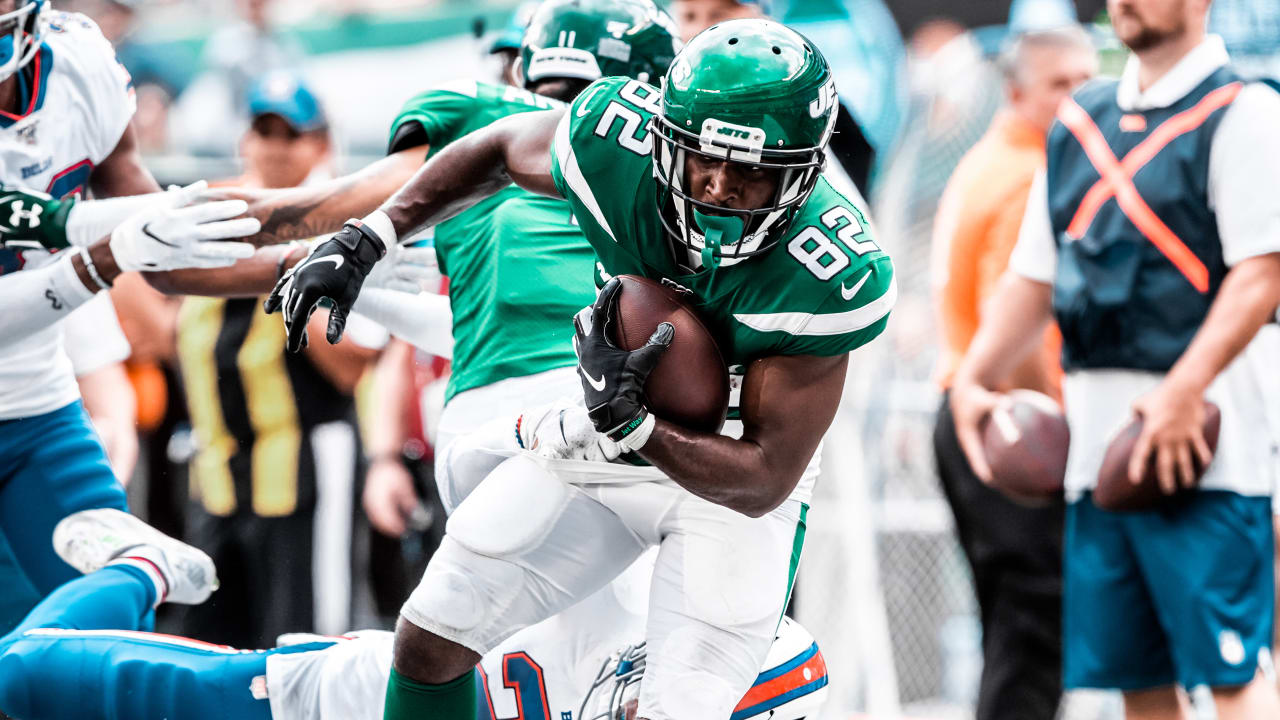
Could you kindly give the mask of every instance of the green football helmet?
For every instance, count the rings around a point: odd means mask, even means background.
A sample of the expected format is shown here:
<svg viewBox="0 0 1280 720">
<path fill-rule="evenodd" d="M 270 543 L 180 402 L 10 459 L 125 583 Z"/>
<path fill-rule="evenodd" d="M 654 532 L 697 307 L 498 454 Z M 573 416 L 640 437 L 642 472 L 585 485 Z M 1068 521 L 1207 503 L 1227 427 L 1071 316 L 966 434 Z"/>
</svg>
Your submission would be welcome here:
<svg viewBox="0 0 1280 720">
<path fill-rule="evenodd" d="M 679 35 L 671 18 L 651 0 L 545 0 L 534 13 L 522 41 L 519 73 L 527 89 L 532 83 L 548 78 L 570 78 L 590 81 L 609 76 L 625 76 L 651 83 L 665 73 L 680 47 Z"/>
<path fill-rule="evenodd" d="M 824 165 L 826 148 L 834 126 L 838 100 L 830 67 L 810 40 L 779 23 L 755 18 L 719 23 L 694 37 L 676 58 L 662 83 L 662 112 L 655 120 L 654 171 L 659 187 L 659 209 L 667 231 L 700 259 L 702 268 L 728 265 L 773 248 L 816 186 Z M 685 186 L 685 160 L 690 153 L 721 161 L 743 163 L 755 168 L 775 171 L 777 187 L 772 201 L 763 207 L 747 209 L 725 207 L 694 199 Z"/>
</svg>

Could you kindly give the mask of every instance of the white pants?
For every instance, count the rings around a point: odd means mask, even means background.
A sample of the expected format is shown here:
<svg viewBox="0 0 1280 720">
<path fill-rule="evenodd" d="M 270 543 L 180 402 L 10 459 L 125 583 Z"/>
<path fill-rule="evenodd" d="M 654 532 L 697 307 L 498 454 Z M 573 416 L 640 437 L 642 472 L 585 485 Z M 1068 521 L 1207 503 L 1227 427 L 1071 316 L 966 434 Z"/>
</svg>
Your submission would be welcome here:
<svg viewBox="0 0 1280 720">
<path fill-rule="evenodd" d="M 435 478 L 446 512 L 451 513 L 468 493 L 503 459 L 512 455 L 519 449 L 515 441 L 514 420 L 523 409 L 552 403 L 564 397 L 581 398 L 583 389 L 575 366 L 569 366 L 531 375 L 511 378 L 488 385 L 464 391 L 451 398 L 441 414 L 435 442 Z M 461 451 L 470 455 L 459 463 L 453 447 L 458 440 L 464 440 Z"/>
<path fill-rule="evenodd" d="M 505 460 L 466 497 L 449 520 L 446 539 L 433 558 L 422 582 L 402 609 L 402 615 L 417 626 L 483 654 L 520 629 L 558 613 L 607 584 L 650 546 L 660 546 L 650 591 L 647 629 L 648 657 L 638 716 L 652 720 L 727 720 L 760 671 L 788 598 L 803 539 L 805 506 L 793 499 L 762 518 L 751 518 L 698 498 L 668 480 L 654 480 L 655 469 L 545 460 L 523 453 Z M 605 482 L 571 485 L 593 476 Z"/>
</svg>

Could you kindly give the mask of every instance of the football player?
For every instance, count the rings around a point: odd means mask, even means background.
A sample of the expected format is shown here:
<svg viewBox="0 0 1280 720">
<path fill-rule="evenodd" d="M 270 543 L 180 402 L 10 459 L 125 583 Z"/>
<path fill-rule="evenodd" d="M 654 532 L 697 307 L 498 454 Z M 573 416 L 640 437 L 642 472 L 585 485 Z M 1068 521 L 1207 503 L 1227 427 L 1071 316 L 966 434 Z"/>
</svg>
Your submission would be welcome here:
<svg viewBox="0 0 1280 720">
<path fill-rule="evenodd" d="M 207 555 L 163 535 L 123 512 L 107 509 L 81 512 L 61 522 L 54 537 L 58 552 L 71 564 L 89 573 L 59 588 L 28 615 L 22 626 L 0 640 L 0 712 L 25 720 L 135 720 L 142 717 L 175 720 L 380 720 L 392 655 L 392 633 L 365 630 L 342 637 L 299 636 L 282 638 L 289 643 L 273 650 L 238 650 L 185 638 L 137 632 L 150 609 L 164 601 L 192 604 L 206 598 L 213 589 L 213 567 Z M 483 658 L 474 669 L 482 699 L 472 719 L 573 717 L 615 720 L 633 717 L 635 692 L 645 668 L 645 648 L 636 646 L 644 630 L 646 590 L 653 557 L 647 556 L 624 575 L 631 583 L 618 583 L 584 601 L 582 610 L 595 620 L 589 632 L 560 616 L 517 634 Z M 826 665 L 814 639 L 799 625 L 784 618 L 752 688 L 739 702 L 736 718 L 791 720 L 814 715 L 826 698 Z"/>
<path fill-rule="evenodd" d="M 593 309 L 578 316 L 577 346 L 583 394 L 594 432 L 654 467 L 515 456 L 501 465 L 459 506 L 420 586 L 403 608 L 387 699 L 387 718 L 471 718 L 476 695 L 469 669 L 481 656 L 518 630 L 566 608 L 605 584 L 648 547 L 660 544 L 646 633 L 649 657 L 637 715 L 645 720 L 728 718 L 754 678 L 788 598 L 801 551 L 817 450 L 838 404 L 850 352 L 882 333 L 896 296 L 891 260 L 874 243 L 863 214 L 822 179 L 823 153 L 834 123 L 836 95 L 828 66 L 816 46 L 783 26 L 765 20 L 737 20 L 710 27 L 681 51 L 660 88 L 627 78 L 604 78 L 586 88 L 566 111 L 520 114 L 491 124 L 439 151 L 391 201 L 325 242 L 268 300 L 270 309 L 284 309 L 292 348 L 302 345 L 307 319 L 321 297 L 333 300 L 328 340 L 336 341 L 366 275 L 390 247 L 422 226 L 441 222 L 513 183 L 530 191 L 567 199 L 597 255 L 599 278 L 630 272 L 681 286 L 717 334 L 739 396 L 727 435 L 694 432 L 653 416 L 644 405 L 643 383 L 673 331 L 661 325 L 645 348 L 628 353 L 605 339 L 619 284 L 606 281 Z"/>
<path fill-rule="evenodd" d="M 82 407 L 70 363 L 62 349 L 61 330 L 55 320 L 111 282 L 117 270 L 173 267 L 194 248 L 178 243 L 178 238 L 197 239 L 194 224 L 229 218 L 231 208 L 183 209 L 195 191 L 185 191 L 163 197 L 159 215 L 121 229 L 113 239 L 90 250 L 53 256 L 42 250 L 0 248 L 0 301 L 5 309 L 0 364 L 0 421 L 6 426 L 0 445 L 0 525 L 21 569 L 38 593 L 47 593 L 75 574 L 50 548 L 49 537 L 57 521 L 74 511 L 92 507 L 125 508 L 125 492 L 112 473 L 104 451 Z M 82 15 L 53 12 L 45 0 L 0 0 L 0 182 L 7 187 L 32 188 L 60 200 L 91 189 L 97 198 L 152 193 L 160 189 L 141 163 L 130 122 L 135 103 L 129 77 L 96 26 Z M 48 219 L 42 205 L 11 199 L 0 214 L 8 228 L 37 229 Z M 105 206 L 120 212 L 90 239 L 96 240 L 156 197 Z M 210 252 L 221 262 L 245 255 L 241 247 Z M 0 627 L 8 627 L 9 618 L 0 618 Z"/>
</svg>

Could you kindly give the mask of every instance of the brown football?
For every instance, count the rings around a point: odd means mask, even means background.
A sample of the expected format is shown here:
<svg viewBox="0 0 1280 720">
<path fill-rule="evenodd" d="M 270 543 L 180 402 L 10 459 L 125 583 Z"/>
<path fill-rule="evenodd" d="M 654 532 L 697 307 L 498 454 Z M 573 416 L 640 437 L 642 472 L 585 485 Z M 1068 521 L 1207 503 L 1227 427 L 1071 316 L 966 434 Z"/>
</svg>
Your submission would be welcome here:
<svg viewBox="0 0 1280 720">
<path fill-rule="evenodd" d="M 619 347 L 632 351 L 644 345 L 661 322 L 670 322 L 674 327 L 674 338 L 645 384 L 646 405 L 654 415 L 682 427 L 707 432 L 718 432 L 725 422 L 729 400 L 729 384 L 727 368 L 714 337 L 682 292 L 650 279 L 631 275 L 619 275 L 621 286 L 612 325 L 612 340 Z"/>
<path fill-rule="evenodd" d="M 1165 495 L 1160 489 L 1153 454 L 1149 459 L 1142 481 L 1136 485 L 1130 482 L 1127 475 L 1129 461 L 1143 426 L 1141 418 L 1136 418 L 1117 433 L 1108 446 L 1098 474 L 1097 486 L 1092 495 L 1094 504 L 1101 509 L 1113 511 L 1134 511 L 1152 509 L 1187 491 L 1182 485 L 1174 495 Z M 1221 421 L 1220 409 L 1213 402 L 1205 402 L 1204 437 L 1211 451 L 1216 452 Z M 1192 457 L 1196 465 L 1197 482 L 1206 470 Z"/>
<path fill-rule="evenodd" d="M 1011 402 L 997 408 L 985 419 L 982 429 L 983 445 L 992 473 L 991 485 L 1015 501 L 1030 505 L 1042 504 L 1062 496 L 1070 436 L 1066 419 L 1056 401 L 1044 394 L 1029 390 L 1015 390 L 1009 393 Z"/>
</svg>

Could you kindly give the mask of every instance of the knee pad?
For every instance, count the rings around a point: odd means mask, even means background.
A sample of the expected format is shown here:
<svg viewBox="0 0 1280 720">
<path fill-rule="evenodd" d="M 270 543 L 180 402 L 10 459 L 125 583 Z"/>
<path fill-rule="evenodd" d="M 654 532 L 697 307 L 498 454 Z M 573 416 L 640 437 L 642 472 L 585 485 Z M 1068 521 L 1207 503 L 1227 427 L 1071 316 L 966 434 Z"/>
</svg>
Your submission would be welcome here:
<svg viewBox="0 0 1280 720">
<path fill-rule="evenodd" d="M 475 554 L 447 536 L 431 561 L 420 583 L 402 607 L 401 615 L 414 625 L 483 654 L 508 634 L 503 624 L 502 612 L 524 591 L 524 571 L 512 563 Z"/>
<path fill-rule="evenodd" d="M 447 525 L 447 534 L 465 548 L 480 555 L 503 559 L 515 558 L 538 546 L 552 530 L 571 498 L 570 487 L 527 456 L 519 455 L 508 459 L 491 472 L 452 514 Z"/>
</svg>

